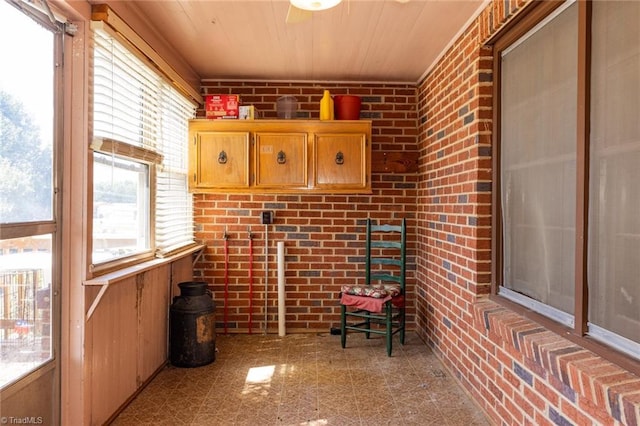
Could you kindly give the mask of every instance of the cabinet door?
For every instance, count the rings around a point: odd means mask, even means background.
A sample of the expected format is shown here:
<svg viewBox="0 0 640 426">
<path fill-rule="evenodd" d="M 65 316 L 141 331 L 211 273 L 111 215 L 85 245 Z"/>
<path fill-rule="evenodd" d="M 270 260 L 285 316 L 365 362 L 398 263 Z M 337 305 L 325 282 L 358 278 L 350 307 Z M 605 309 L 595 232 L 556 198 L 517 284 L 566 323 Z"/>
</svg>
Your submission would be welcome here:
<svg viewBox="0 0 640 426">
<path fill-rule="evenodd" d="M 323 133 L 316 133 L 314 162 L 315 170 L 315 187 L 326 189 L 347 189 L 367 188 L 368 182 L 368 162 L 366 146 L 366 134 L 338 133 L 333 134 Z"/>
<path fill-rule="evenodd" d="M 249 132 L 205 132 L 196 132 L 195 143 L 195 161 L 196 167 L 193 178 L 193 183 L 196 188 L 246 188 L 250 186 L 249 173 Z"/>
<path fill-rule="evenodd" d="M 307 171 L 307 133 L 285 133 L 257 132 L 255 136 L 255 164 L 256 187 L 269 188 L 306 188 L 308 184 Z"/>
</svg>

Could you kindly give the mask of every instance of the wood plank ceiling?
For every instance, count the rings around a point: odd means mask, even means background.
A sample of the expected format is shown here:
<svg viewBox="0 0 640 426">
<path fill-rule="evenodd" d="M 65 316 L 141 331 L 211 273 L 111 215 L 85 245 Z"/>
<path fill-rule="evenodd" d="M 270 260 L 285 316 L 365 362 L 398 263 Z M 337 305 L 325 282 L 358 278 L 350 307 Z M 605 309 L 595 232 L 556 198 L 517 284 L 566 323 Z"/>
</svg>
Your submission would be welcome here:
<svg viewBox="0 0 640 426">
<path fill-rule="evenodd" d="M 155 0 L 128 2 L 130 7 L 172 46 L 202 79 L 222 79 L 298 81 L 418 82 L 461 30 L 487 4 L 487 0 L 412 0 L 408 1 L 388 0 L 345 0 L 335 8 L 312 13 L 309 19 L 296 23 L 285 22 L 289 6 L 288 0 Z M 108 2 L 116 11 L 124 2 Z"/>
</svg>

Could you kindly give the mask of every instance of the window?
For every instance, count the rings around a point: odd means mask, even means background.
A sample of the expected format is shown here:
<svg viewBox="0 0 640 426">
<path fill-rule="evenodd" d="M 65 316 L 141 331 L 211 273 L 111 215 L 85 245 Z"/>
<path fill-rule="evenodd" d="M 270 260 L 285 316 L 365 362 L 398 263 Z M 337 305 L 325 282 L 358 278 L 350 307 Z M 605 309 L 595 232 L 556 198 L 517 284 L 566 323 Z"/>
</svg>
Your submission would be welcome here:
<svg viewBox="0 0 640 426">
<path fill-rule="evenodd" d="M 149 165 L 113 155 L 109 156 L 95 151 L 94 156 L 93 238 L 93 263 L 100 263 L 115 258 L 143 252 L 150 248 L 150 238 L 149 203 L 150 197 L 149 184 Z"/>
<path fill-rule="evenodd" d="M 594 2 L 593 7 L 591 63 L 591 103 L 589 229 L 589 335 L 605 341 L 614 341 L 618 345 L 640 353 L 640 347 L 629 342 L 640 343 L 640 202 L 640 119 L 640 2 Z"/>
<path fill-rule="evenodd" d="M 138 58 L 139 53 L 128 50 L 105 24 L 97 22 L 94 29 L 93 82 L 93 197 L 93 220 L 92 263 L 108 268 L 167 254 L 193 243 L 193 218 L 191 197 L 187 188 L 187 158 L 188 120 L 194 116 L 194 106 L 159 74 Z"/>
<path fill-rule="evenodd" d="M 0 14 L 3 18 L 3 24 L 0 28 L 0 57 L 4 58 L 0 71 L 0 389 L 0 396 L 14 384 L 24 391 L 28 383 L 37 383 L 38 373 L 53 365 L 58 331 L 55 325 L 59 319 L 56 299 L 52 296 L 60 288 L 55 269 L 57 264 L 58 216 L 55 186 L 57 149 L 60 140 L 56 125 L 61 98 L 57 96 L 61 87 L 55 84 L 62 72 L 52 65 L 60 61 L 59 51 L 62 40 L 62 25 L 53 24 L 36 10 L 26 6 L 17 7 L 7 2 L 0 2 Z M 50 393 L 42 391 L 42 395 L 52 399 Z"/>
<path fill-rule="evenodd" d="M 569 1 L 560 6 L 543 2 L 529 15 L 545 17 L 521 20 L 495 43 L 496 98 L 498 124 L 497 141 L 498 153 L 494 175 L 497 190 L 495 201 L 499 215 L 494 235 L 498 249 L 494 283 L 498 294 L 571 328 L 576 336 L 588 335 L 640 360 L 640 217 L 636 212 L 640 205 L 640 195 L 636 183 L 640 177 L 640 31 L 640 2 L 573 2 Z"/>
<path fill-rule="evenodd" d="M 570 322 L 569 317 L 573 312 L 573 273 L 575 230 L 576 129 L 577 33 L 576 8 L 575 4 L 558 14 L 547 23 L 525 35 L 520 41 L 502 52 L 502 71 L 501 170 L 504 242 L 504 277 L 502 294 L 521 301 L 520 294 L 549 307 L 548 313 L 563 322 Z"/>
</svg>

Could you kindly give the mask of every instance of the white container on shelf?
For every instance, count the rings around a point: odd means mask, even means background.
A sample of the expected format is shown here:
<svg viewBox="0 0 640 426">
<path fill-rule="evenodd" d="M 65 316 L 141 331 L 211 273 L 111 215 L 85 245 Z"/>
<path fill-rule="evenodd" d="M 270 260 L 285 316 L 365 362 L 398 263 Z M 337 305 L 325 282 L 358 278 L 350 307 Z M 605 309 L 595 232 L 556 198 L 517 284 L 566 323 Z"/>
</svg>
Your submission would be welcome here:
<svg viewBox="0 0 640 426">
<path fill-rule="evenodd" d="M 298 104 L 297 100 L 294 96 L 289 95 L 278 98 L 277 103 L 277 112 L 278 118 L 283 119 L 291 119 L 296 118 Z"/>
</svg>

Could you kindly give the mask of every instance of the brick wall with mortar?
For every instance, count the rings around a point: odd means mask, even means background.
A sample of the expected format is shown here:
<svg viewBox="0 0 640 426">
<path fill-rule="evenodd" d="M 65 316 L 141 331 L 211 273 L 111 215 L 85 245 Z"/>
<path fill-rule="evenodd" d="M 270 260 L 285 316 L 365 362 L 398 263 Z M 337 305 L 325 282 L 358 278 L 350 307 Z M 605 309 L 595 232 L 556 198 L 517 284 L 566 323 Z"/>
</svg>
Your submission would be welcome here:
<svg viewBox="0 0 640 426">
<path fill-rule="evenodd" d="M 527 1 L 496 1 L 490 4 L 456 41 L 418 87 L 418 144 L 420 168 L 416 217 L 416 329 L 445 363 L 456 378 L 496 424 L 525 425 L 543 425 L 640 424 L 640 378 L 585 349 L 488 299 L 491 278 L 492 100 L 492 49 L 484 43 L 525 8 Z"/>
<path fill-rule="evenodd" d="M 418 177 L 416 173 L 373 173 L 371 195 L 270 194 L 194 194 L 194 203 L 197 240 L 207 246 L 196 266 L 196 277 L 208 282 L 215 294 L 218 331 L 224 333 L 225 319 L 228 333 L 248 332 L 251 318 L 251 332 L 256 333 L 265 331 L 265 305 L 268 332 L 277 332 L 277 241 L 285 241 L 286 311 L 286 332 L 317 331 L 326 332 L 339 325 L 338 293 L 342 284 L 364 279 L 362 263 L 365 219 L 369 217 L 382 222 L 399 222 L 402 217 L 408 218 L 409 236 L 408 294 L 411 301 L 415 285 L 415 228 L 416 192 Z M 281 95 L 294 95 L 299 103 L 297 118 L 318 120 L 320 99 L 325 88 L 333 94 L 355 94 L 362 98 L 361 119 L 372 120 L 372 152 L 394 152 L 416 151 L 416 85 L 394 84 L 285 83 L 247 81 L 206 81 L 202 82 L 202 94 L 239 94 L 243 105 L 255 105 L 262 118 L 277 118 L 276 103 Z M 226 228 L 229 255 L 227 301 L 225 310 L 225 262 L 223 237 Z M 271 210 L 275 212 L 275 222 L 267 228 L 260 224 L 260 211 Z M 253 280 L 250 286 L 250 274 L 248 226 L 253 234 Z M 409 324 L 413 329 L 415 308 L 412 302 L 409 308 Z M 204 117 L 204 110 L 200 109 L 197 117 Z"/>
</svg>

